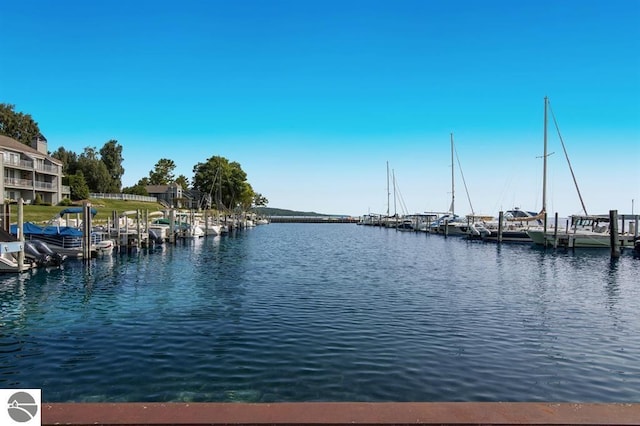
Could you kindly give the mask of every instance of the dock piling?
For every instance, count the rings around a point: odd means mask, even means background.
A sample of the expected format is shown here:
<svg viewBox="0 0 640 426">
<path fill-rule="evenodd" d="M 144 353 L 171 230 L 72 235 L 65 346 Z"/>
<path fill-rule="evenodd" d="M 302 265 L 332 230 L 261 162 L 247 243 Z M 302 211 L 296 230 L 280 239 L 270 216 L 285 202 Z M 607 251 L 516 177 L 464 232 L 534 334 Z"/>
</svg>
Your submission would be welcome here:
<svg viewBox="0 0 640 426">
<path fill-rule="evenodd" d="M 92 227 L 91 222 L 91 203 L 86 201 L 83 202 L 82 217 L 82 223 L 83 241 L 82 245 L 83 251 L 83 260 L 88 261 L 91 257 L 91 231 Z"/>
<path fill-rule="evenodd" d="M 25 244 L 24 229 L 24 215 L 23 211 L 24 207 L 24 200 L 20 197 L 18 204 L 18 218 L 17 227 L 18 239 L 21 244 L 21 248 L 18 254 L 18 271 L 21 272 L 26 269 L 24 264 L 25 258 L 25 252 L 24 248 Z"/>
<path fill-rule="evenodd" d="M 10 232 L 11 217 L 11 211 L 10 204 L 7 200 L 3 205 L 2 225 L 4 230 L 7 232 Z"/>
<path fill-rule="evenodd" d="M 554 216 L 554 242 L 553 246 L 555 250 L 556 249 L 558 245 L 558 212 L 556 212 Z M 546 222 L 546 212 L 545 214 L 545 224 Z M 545 239 L 545 247 L 546 245 L 546 237 Z M 546 236 L 546 231 L 545 234 Z"/>
<path fill-rule="evenodd" d="M 610 223 L 610 238 L 611 254 L 611 258 L 616 258 L 620 257 L 619 239 L 618 232 L 618 214 L 617 210 L 610 210 L 609 214 L 610 218 L 609 217 Z"/>
</svg>

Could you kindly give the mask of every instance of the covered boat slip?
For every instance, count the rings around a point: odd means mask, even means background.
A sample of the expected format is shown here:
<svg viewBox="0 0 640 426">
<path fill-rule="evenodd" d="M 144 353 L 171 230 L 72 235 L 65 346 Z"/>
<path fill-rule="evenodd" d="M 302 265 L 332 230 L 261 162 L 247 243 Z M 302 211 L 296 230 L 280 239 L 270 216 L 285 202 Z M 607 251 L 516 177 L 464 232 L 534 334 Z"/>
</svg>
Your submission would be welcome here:
<svg viewBox="0 0 640 426">
<path fill-rule="evenodd" d="M 10 224 L 6 212 L 3 221 L 4 227 L 14 240 L 37 240 L 45 244 L 54 252 L 63 256 L 83 258 L 90 258 L 97 254 L 96 247 L 102 247 L 102 235 L 92 231 L 92 219 L 98 212 L 87 202 L 81 207 L 71 207 L 63 209 L 44 225 L 40 225 L 30 222 L 23 222 L 23 204 L 19 202 L 18 213 L 18 223 Z"/>
<path fill-rule="evenodd" d="M 77 228 L 69 226 L 64 226 L 48 225 L 42 226 L 29 222 L 25 222 L 22 227 L 24 234 L 25 240 L 37 240 L 42 241 L 48 245 L 53 251 L 67 256 L 78 257 L 83 257 L 83 247 L 85 243 L 84 232 Z M 93 251 L 96 245 L 102 242 L 103 239 L 99 233 L 90 232 L 88 241 L 90 245 L 89 252 Z M 17 236 L 18 225 L 11 225 L 11 234 Z"/>
</svg>

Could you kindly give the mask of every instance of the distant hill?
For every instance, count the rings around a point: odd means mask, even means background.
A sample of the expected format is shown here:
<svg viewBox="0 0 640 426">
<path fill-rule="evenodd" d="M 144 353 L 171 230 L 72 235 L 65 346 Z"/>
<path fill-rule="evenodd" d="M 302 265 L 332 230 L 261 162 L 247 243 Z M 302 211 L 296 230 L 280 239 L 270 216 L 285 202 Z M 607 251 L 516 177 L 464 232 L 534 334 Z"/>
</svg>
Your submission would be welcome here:
<svg viewBox="0 0 640 426">
<path fill-rule="evenodd" d="M 313 212 L 307 212 L 297 211 L 267 207 L 259 207 L 254 209 L 255 212 L 261 215 L 268 216 L 341 216 L 339 215 L 329 215 L 321 213 Z"/>
</svg>

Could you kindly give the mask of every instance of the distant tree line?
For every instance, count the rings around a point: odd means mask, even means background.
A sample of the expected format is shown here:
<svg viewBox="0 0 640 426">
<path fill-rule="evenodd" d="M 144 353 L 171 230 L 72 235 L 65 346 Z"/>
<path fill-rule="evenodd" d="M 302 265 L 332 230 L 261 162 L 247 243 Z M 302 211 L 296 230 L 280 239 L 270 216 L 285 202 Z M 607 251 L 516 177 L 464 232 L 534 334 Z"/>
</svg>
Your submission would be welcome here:
<svg viewBox="0 0 640 426">
<path fill-rule="evenodd" d="M 87 199 L 90 192 L 103 193 L 120 193 L 148 195 L 147 186 L 156 185 L 178 184 L 184 189 L 192 189 L 206 195 L 207 207 L 215 207 L 219 209 L 231 209 L 239 207 L 245 210 L 257 206 L 266 206 L 269 202 L 263 195 L 254 191 L 239 163 L 230 161 L 224 157 L 214 156 L 202 163 L 197 163 L 193 168 L 194 175 L 191 184 L 185 175 L 174 176 L 176 165 L 172 159 L 161 158 L 147 176 L 142 178 L 134 186 L 122 188 L 122 178 L 125 171 L 123 165 L 123 146 L 113 139 L 106 142 L 99 150 L 95 147 L 86 147 L 82 153 L 78 154 L 60 147 L 50 155 L 62 162 L 63 176 L 63 184 L 70 186 L 71 198 L 75 200 Z M 8 136 L 28 145 L 41 133 L 38 125 L 30 115 L 15 111 L 15 105 L 0 103 L 0 134 Z"/>
</svg>

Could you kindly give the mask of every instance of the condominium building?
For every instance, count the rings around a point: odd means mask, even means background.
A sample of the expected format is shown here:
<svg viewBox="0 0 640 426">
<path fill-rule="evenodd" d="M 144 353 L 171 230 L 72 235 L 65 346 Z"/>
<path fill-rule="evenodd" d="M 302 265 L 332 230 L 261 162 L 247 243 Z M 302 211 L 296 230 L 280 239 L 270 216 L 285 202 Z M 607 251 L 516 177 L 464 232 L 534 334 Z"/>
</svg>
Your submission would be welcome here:
<svg viewBox="0 0 640 426">
<path fill-rule="evenodd" d="M 48 155 L 46 139 L 41 135 L 33 141 L 30 147 L 9 137 L 0 134 L 0 171 L 2 178 L 0 182 L 0 203 L 16 201 L 21 198 L 28 204 L 33 202 L 39 194 L 43 203 L 57 204 L 64 198 L 69 197 L 69 186 L 62 186 L 62 162 Z"/>
</svg>

